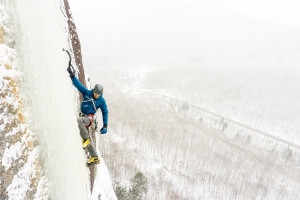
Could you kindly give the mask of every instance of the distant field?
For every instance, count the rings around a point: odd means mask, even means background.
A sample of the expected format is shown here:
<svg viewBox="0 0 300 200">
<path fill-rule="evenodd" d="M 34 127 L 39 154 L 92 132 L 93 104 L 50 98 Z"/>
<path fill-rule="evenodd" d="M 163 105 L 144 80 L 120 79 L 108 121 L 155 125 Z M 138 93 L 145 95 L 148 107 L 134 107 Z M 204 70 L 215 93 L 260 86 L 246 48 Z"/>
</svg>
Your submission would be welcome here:
<svg viewBox="0 0 300 200">
<path fill-rule="evenodd" d="M 101 137 L 100 150 L 110 170 L 115 183 L 119 182 L 126 186 L 137 171 L 142 171 L 149 180 L 149 190 L 145 199 L 250 199 L 260 198 L 265 199 L 298 199 L 300 195 L 299 149 L 290 146 L 279 141 L 261 136 L 254 131 L 243 128 L 218 117 L 209 115 L 193 108 L 192 104 L 220 114 L 251 126 L 246 120 L 240 120 L 252 109 L 250 117 L 255 117 L 259 112 L 264 111 L 265 107 L 255 110 L 258 106 L 270 104 L 269 107 L 279 101 L 284 101 L 286 97 L 282 96 L 276 99 L 270 97 L 281 92 L 275 89 L 267 94 L 260 91 L 252 92 L 257 84 L 261 82 L 261 89 L 269 86 L 277 87 L 267 80 L 273 77 L 260 78 L 255 75 L 256 83 L 241 77 L 233 81 L 234 73 L 244 73 L 239 70 L 227 76 L 211 71 L 197 71 L 193 73 L 182 70 L 163 70 L 135 69 L 123 71 L 119 69 L 114 70 L 102 70 L 94 74 L 104 84 L 106 97 L 110 112 L 110 134 Z M 260 121 L 267 114 L 258 117 L 250 122 Z M 284 108 L 285 104 L 279 108 L 273 108 L 274 113 Z M 154 94 L 156 93 L 175 97 L 170 98 Z M 142 88 L 154 92 L 152 93 L 143 92 Z M 233 115 L 234 111 L 239 111 L 239 115 Z M 270 124 L 273 120 L 263 119 Z M 238 103 L 244 103 L 242 108 Z M 251 101 L 244 100 L 251 97 Z M 250 102 L 261 103 L 255 105 Z M 286 94 L 284 88 L 282 94 Z"/>
<path fill-rule="evenodd" d="M 243 69 L 239 68 L 227 69 L 178 69 L 151 69 L 139 68 L 141 69 L 117 70 L 103 70 L 104 74 L 100 74 L 102 71 L 96 72 L 103 76 L 103 80 L 108 80 L 108 91 L 111 86 L 122 88 L 131 88 L 144 89 L 163 94 L 169 95 L 175 98 L 179 99 L 224 116 L 252 127 L 289 141 L 293 143 L 300 144 L 300 119 L 299 115 L 300 111 L 300 92 L 299 87 L 300 81 L 298 77 L 299 70 L 275 69 Z"/>
</svg>

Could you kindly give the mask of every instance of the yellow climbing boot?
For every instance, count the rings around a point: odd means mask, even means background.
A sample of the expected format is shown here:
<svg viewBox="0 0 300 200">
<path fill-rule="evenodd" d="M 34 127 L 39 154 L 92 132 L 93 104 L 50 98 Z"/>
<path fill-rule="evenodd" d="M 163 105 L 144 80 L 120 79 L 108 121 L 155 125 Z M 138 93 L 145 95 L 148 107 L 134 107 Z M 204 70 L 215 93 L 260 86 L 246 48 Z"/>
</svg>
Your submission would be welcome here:
<svg viewBox="0 0 300 200">
<path fill-rule="evenodd" d="M 95 164 L 99 164 L 100 163 L 100 159 L 97 157 L 93 157 L 89 160 L 88 165 L 88 166 L 95 165 Z"/>
<path fill-rule="evenodd" d="M 82 148 L 84 149 L 90 145 L 90 139 L 85 139 L 87 140 L 82 140 Z"/>
</svg>

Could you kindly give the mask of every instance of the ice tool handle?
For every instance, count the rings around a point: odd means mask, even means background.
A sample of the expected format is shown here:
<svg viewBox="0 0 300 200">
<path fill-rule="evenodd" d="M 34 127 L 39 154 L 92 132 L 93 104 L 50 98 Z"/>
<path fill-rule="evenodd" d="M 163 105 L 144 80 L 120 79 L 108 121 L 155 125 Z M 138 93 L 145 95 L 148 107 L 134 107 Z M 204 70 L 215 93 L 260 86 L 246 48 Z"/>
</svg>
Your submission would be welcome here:
<svg viewBox="0 0 300 200">
<path fill-rule="evenodd" d="M 68 50 L 67 50 L 63 48 L 62 51 L 64 51 L 68 54 L 69 58 L 69 61 L 68 70 L 72 71 L 74 74 L 75 71 L 71 63 L 71 56 Z"/>
</svg>

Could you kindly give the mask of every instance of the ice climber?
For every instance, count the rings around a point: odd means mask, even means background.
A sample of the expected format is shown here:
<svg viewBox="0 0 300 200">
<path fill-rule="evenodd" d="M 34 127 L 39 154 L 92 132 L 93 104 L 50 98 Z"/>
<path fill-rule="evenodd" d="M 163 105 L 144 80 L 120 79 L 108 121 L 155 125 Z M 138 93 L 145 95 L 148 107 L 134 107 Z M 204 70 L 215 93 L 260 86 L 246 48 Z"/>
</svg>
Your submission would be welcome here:
<svg viewBox="0 0 300 200">
<path fill-rule="evenodd" d="M 93 117 L 99 107 L 101 109 L 103 118 L 103 126 L 100 131 L 100 134 L 104 134 L 107 133 L 108 115 L 108 111 L 106 103 L 103 97 L 103 86 L 97 83 L 92 90 L 89 90 L 83 86 L 80 82 L 75 76 L 74 72 L 69 68 L 68 71 L 73 84 L 79 91 L 83 96 L 83 100 L 81 104 L 81 112 L 78 118 L 77 117 L 78 126 L 80 130 L 80 134 L 82 138 L 82 145 L 83 149 L 87 148 L 89 152 L 91 157 L 88 163 L 90 165 L 99 164 L 100 160 L 97 154 L 90 138 L 89 133 L 88 127 L 93 123 Z"/>
</svg>

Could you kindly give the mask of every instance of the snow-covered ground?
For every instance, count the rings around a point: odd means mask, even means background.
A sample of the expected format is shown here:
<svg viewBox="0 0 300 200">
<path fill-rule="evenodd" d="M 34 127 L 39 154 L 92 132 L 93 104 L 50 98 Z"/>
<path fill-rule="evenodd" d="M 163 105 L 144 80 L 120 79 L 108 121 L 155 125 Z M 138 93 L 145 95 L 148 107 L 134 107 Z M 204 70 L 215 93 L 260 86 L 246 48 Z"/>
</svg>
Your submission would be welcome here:
<svg viewBox="0 0 300 200">
<path fill-rule="evenodd" d="M 130 186 L 129 180 L 138 171 L 142 171 L 149 180 L 147 199 L 158 198 L 204 199 L 215 198 L 230 199 L 234 198 L 241 199 L 256 198 L 271 199 L 275 198 L 286 199 L 298 199 L 300 194 L 298 189 L 300 182 L 299 172 L 300 162 L 300 150 L 298 145 L 293 145 L 291 141 L 281 141 L 280 137 L 269 137 L 267 132 L 262 132 L 255 127 L 251 127 L 234 120 L 228 120 L 218 114 L 189 103 L 188 88 L 184 91 L 186 95 L 176 98 L 172 97 L 171 88 L 183 79 L 184 72 L 179 71 L 180 79 L 176 75 L 175 69 L 168 76 L 164 73 L 170 71 L 161 69 L 135 69 L 95 69 L 92 77 L 97 78 L 104 84 L 106 97 L 110 110 L 110 131 L 109 138 L 101 135 L 100 150 L 107 162 L 115 183 L 119 182 L 124 186 Z M 172 80 L 172 76 L 176 76 L 176 81 Z M 196 88 L 197 84 L 189 86 Z M 181 93 L 175 89 L 176 94 Z M 169 79 L 163 79 L 164 75 Z M 255 111 L 252 116 L 256 116 Z"/>
<path fill-rule="evenodd" d="M 300 71 L 296 68 L 287 69 L 283 68 L 275 69 L 260 69 L 254 68 L 250 69 L 229 68 L 223 69 L 205 68 L 203 69 L 168 69 L 151 73 L 148 80 L 145 84 L 145 88 L 163 94 L 167 94 L 179 99 L 216 113 L 251 127 L 265 132 L 288 141 L 295 144 L 300 144 L 300 120 L 299 116 L 300 108 L 299 104 L 300 96 L 298 86 L 300 82 L 298 76 Z M 169 79 L 164 79 L 167 75 Z"/>
</svg>

